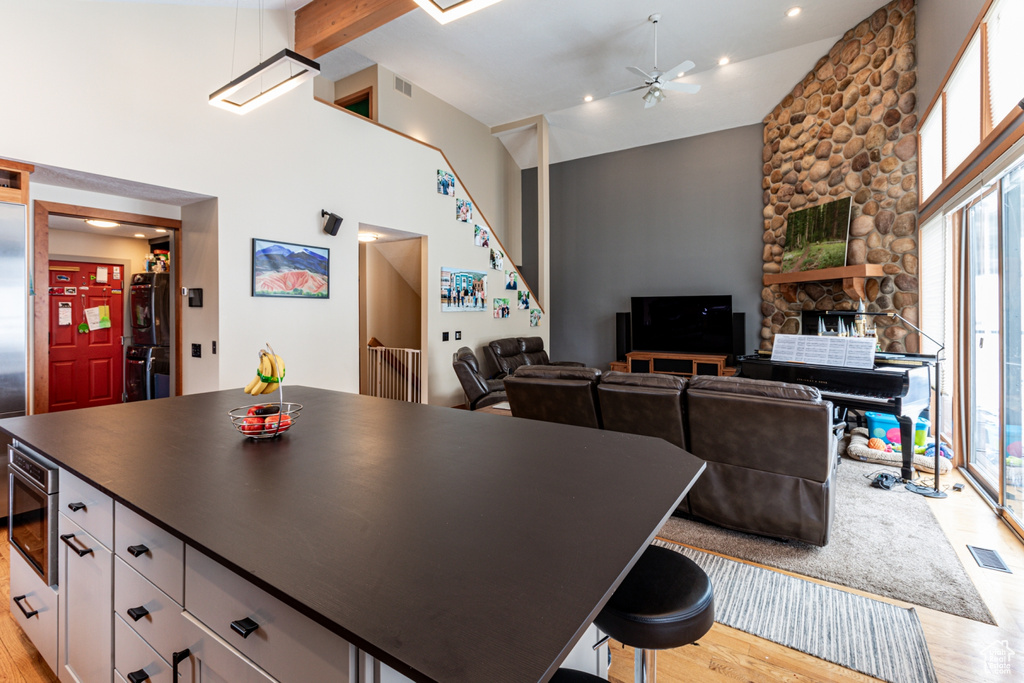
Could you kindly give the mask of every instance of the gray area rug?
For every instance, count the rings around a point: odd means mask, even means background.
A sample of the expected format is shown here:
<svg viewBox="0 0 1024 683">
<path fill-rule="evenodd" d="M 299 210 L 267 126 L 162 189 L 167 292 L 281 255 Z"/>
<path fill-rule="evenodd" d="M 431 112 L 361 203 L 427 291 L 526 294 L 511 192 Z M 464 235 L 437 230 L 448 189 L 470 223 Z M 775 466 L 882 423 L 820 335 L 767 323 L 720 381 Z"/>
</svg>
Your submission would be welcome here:
<svg viewBox="0 0 1024 683">
<path fill-rule="evenodd" d="M 870 476 L 882 470 L 898 475 L 898 470 L 843 458 L 838 470 L 835 512 L 829 544 L 822 548 L 794 541 L 786 542 L 724 529 L 690 520 L 672 517 L 659 532 L 659 537 L 732 557 L 746 560 L 990 624 L 995 621 L 960 562 L 924 497 L 906 491 L 902 486 L 889 490 L 870 487 Z"/>
<path fill-rule="evenodd" d="M 859 672 L 893 683 L 935 683 L 937 679 L 920 622 L 914 609 L 907 609 L 786 575 L 659 540 L 655 543 L 682 553 L 696 562 L 710 577 L 714 591 L 715 621 Z"/>
</svg>

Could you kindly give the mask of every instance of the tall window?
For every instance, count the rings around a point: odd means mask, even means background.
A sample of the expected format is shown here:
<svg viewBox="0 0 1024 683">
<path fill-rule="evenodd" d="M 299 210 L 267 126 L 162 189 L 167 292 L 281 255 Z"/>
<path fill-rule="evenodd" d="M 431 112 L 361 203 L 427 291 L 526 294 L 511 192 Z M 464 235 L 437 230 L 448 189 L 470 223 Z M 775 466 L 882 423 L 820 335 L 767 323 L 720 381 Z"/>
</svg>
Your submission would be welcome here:
<svg viewBox="0 0 1024 683">
<path fill-rule="evenodd" d="M 994 3 L 986 21 L 988 54 L 987 67 L 990 105 L 988 113 L 990 128 L 995 126 L 1011 112 L 1024 95 L 1024 79 L 1021 75 L 1021 69 L 1024 62 L 1024 42 L 1021 31 L 1024 26 L 1024 3 L 1019 0 L 999 0 Z"/>
<path fill-rule="evenodd" d="M 980 38 L 976 36 L 971 42 L 963 55 L 959 64 L 949 81 L 945 94 L 946 121 L 945 128 L 946 168 L 950 172 L 959 166 L 981 142 L 981 59 Z"/>
</svg>

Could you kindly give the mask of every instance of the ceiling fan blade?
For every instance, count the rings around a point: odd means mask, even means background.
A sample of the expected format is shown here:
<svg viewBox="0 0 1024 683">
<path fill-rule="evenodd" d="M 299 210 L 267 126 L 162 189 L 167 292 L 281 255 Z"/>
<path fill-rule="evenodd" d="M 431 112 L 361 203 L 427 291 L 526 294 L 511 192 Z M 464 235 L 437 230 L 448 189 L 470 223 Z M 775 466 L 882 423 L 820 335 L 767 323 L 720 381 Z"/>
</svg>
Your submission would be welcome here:
<svg viewBox="0 0 1024 683">
<path fill-rule="evenodd" d="M 670 81 L 666 81 L 661 84 L 661 88 L 665 90 L 671 90 L 690 94 L 694 94 L 700 91 L 701 86 L 697 84 L 687 83 L 682 83 Z"/>
<path fill-rule="evenodd" d="M 695 66 L 694 62 L 687 60 L 675 67 L 664 72 L 670 78 L 677 78 L 679 73 L 691 71 Z"/>
<path fill-rule="evenodd" d="M 636 91 L 648 87 L 647 85 L 641 85 L 634 87 L 620 90 L 610 93 L 610 96 L 613 96 L 629 92 Z"/>
<path fill-rule="evenodd" d="M 654 79 L 651 75 L 639 68 L 634 66 L 630 66 L 625 68 L 632 73 L 641 76 L 650 81 L 653 81 Z"/>
</svg>

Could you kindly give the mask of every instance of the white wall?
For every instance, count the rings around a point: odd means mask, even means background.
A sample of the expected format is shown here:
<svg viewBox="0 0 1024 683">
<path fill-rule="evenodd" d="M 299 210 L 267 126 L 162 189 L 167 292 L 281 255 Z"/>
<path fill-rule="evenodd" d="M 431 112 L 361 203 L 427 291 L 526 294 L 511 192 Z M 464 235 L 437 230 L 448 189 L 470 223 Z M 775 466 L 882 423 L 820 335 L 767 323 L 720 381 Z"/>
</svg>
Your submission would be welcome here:
<svg viewBox="0 0 1024 683">
<path fill-rule="evenodd" d="M 454 199 L 436 194 L 436 170 L 447 168 L 438 152 L 313 100 L 311 82 L 241 118 L 208 105 L 208 95 L 229 80 L 235 9 L 174 5 L 84 3 L 72 0 L 0 0 L 0 42 L 10 54 L 33 55 L 13 69 L 0 70 L 0 89 L 6 101 L 0 137 L 0 156 L 200 193 L 217 198 L 216 239 L 205 237 L 206 250 L 216 245 L 217 274 L 189 272 L 185 285 L 215 277 L 219 296 L 217 323 L 220 346 L 215 370 L 217 388 L 243 386 L 251 376 L 256 350 L 268 341 L 287 359 L 291 383 L 351 391 L 358 389 L 357 226 L 363 222 L 428 236 L 429 302 L 439 302 L 441 265 L 486 269 L 486 251 L 472 245 L 472 228 L 455 221 Z M 327 300 L 253 298 L 251 294 L 251 240 L 253 236 L 331 248 L 331 297 Z M 478 348 L 494 337 L 538 334 L 547 338 L 547 326 L 529 328 L 526 311 L 500 322 L 482 314 L 439 314 L 439 304 L 428 304 L 427 338 L 438 341 L 456 316 L 464 335 L 462 343 L 432 341 L 428 353 L 430 403 L 460 403 L 462 393 L 451 367 L 451 354 L 460 344 Z M 269 55 L 287 43 L 287 25 L 281 12 L 268 13 L 264 49 Z M 193 391 L 209 382 L 204 366 L 184 364 L 185 385 Z M 346 218 L 336 238 L 321 231 L 321 208 Z M 182 265 L 194 257 L 186 234 Z M 488 217 L 504 215 L 504 203 L 486 210 Z M 205 318 L 197 331 L 209 338 L 213 328 Z M 484 189 L 471 188 L 476 199 L 486 206 Z"/>
<path fill-rule="evenodd" d="M 223 350 L 219 340 L 219 316 L 221 312 L 218 273 L 218 203 L 215 198 L 183 207 L 181 212 L 182 232 L 181 287 L 203 289 L 203 307 L 189 307 L 187 300 L 182 302 L 182 332 L 183 394 L 219 390 L 219 361 Z M 199 359 L 190 355 L 191 343 L 202 343 L 203 354 Z M 254 371 L 257 353 L 253 351 L 249 359 Z M 212 341 L 218 341 L 218 354 L 212 354 Z"/>
</svg>

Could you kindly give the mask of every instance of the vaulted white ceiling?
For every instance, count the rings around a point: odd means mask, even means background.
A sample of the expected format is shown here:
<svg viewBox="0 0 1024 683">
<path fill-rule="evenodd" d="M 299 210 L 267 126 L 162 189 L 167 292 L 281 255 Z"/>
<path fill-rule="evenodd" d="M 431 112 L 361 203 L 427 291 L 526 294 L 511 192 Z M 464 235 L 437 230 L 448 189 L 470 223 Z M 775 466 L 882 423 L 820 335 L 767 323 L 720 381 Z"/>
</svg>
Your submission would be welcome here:
<svg viewBox="0 0 1024 683">
<path fill-rule="evenodd" d="M 539 115 L 548 116 L 552 163 L 760 122 L 841 36 L 886 3 L 882 0 L 503 0 L 497 4 L 442 27 L 419 8 L 319 58 L 324 76 L 334 81 L 377 63 L 491 127 Z M 689 59 L 697 66 L 681 80 L 703 86 L 697 95 L 670 92 L 662 103 L 645 111 L 642 100 L 643 90 L 611 97 L 609 93 L 641 84 L 641 79 L 625 69 L 632 65 L 649 72 L 654 66 L 653 28 L 647 17 L 660 12 L 658 66 L 664 70 Z M 500 136 L 521 168 L 536 165 L 534 134 L 528 131 Z M 237 0 L 124 0 L 234 6 Z M 265 7 L 297 9 L 309 0 L 262 0 Z M 802 13 L 790 19 L 785 12 L 796 4 L 802 7 Z M 258 6 L 261 0 L 241 0 L 243 6 Z M 717 66 L 721 56 L 730 58 L 728 66 Z M 594 96 L 594 102 L 583 103 L 586 95 Z"/>
</svg>

